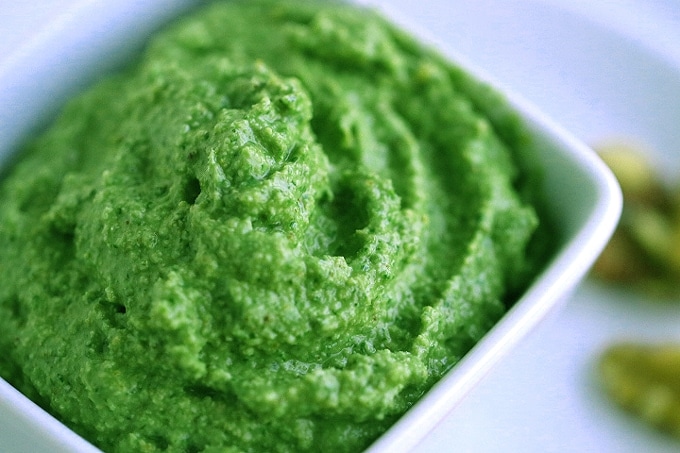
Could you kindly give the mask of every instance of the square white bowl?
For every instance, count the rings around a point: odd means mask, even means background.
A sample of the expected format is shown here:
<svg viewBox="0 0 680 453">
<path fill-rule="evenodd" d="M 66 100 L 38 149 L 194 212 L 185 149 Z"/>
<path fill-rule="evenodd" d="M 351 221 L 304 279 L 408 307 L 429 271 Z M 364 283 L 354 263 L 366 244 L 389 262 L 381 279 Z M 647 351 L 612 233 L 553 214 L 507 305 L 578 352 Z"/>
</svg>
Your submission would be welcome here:
<svg viewBox="0 0 680 453">
<path fill-rule="evenodd" d="M 409 451 L 438 424 L 492 367 L 550 312 L 561 306 L 585 275 L 610 237 L 619 218 L 622 201 L 618 185 L 609 171 L 592 151 L 515 94 L 503 89 L 448 48 L 415 29 L 379 1 L 361 0 L 362 4 L 376 5 L 384 9 L 386 14 L 427 41 L 431 41 L 460 65 L 503 92 L 510 104 L 524 120 L 532 134 L 534 147 L 542 151 L 535 156 L 544 173 L 544 190 L 553 221 L 560 229 L 556 252 L 544 270 L 525 293 L 487 335 L 409 411 L 387 432 L 368 449 L 371 453 Z M 92 0 L 73 0 L 42 28 L 20 46 L 0 58 L 0 164 L 5 163 L 23 139 L 50 119 L 64 101 L 100 76 L 119 66 L 141 48 L 149 35 L 162 24 L 186 10 L 195 2 L 188 0 L 126 0 L 104 5 Z M 25 452 L 99 452 L 94 447 L 0 379 L 0 451 Z"/>
</svg>

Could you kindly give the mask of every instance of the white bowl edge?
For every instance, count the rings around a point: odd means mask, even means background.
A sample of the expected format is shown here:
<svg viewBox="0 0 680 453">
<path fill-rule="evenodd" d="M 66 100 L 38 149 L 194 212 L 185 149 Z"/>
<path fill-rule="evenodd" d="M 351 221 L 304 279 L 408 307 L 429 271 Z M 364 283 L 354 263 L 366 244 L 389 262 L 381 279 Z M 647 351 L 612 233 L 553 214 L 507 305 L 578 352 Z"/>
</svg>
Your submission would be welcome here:
<svg viewBox="0 0 680 453">
<path fill-rule="evenodd" d="M 459 66 L 503 94 L 510 105 L 522 117 L 535 139 L 551 148 L 551 152 L 535 155 L 546 171 L 545 181 L 558 182 L 553 186 L 546 186 L 548 198 L 563 191 L 565 187 L 555 187 L 563 184 L 583 196 L 590 197 L 590 202 L 575 220 L 560 218 L 561 210 L 556 217 L 561 227 L 567 227 L 568 238 L 543 272 L 503 318 L 428 392 L 382 436 L 373 443 L 366 452 L 371 453 L 412 451 L 484 377 L 494 365 L 512 349 L 532 330 L 552 312 L 558 310 L 573 292 L 592 266 L 616 228 L 622 210 L 623 198 L 616 178 L 594 151 L 543 113 L 533 104 L 495 79 L 449 45 L 414 24 L 384 0 L 356 0 L 361 4 L 375 6 L 393 21 L 448 57 Z M 560 160 L 557 166 L 551 160 Z"/>
<path fill-rule="evenodd" d="M 394 425 L 368 449 L 366 453 L 391 452 L 405 452 L 413 450 L 482 379 L 491 368 L 552 312 L 558 310 L 573 292 L 592 266 L 613 233 L 620 217 L 623 201 L 618 183 L 609 169 L 591 149 L 543 114 L 532 104 L 513 92 L 502 89 L 488 77 L 474 73 L 476 69 L 460 65 L 470 72 L 503 92 L 512 107 L 520 114 L 535 138 L 553 148 L 549 153 L 537 156 L 546 166 L 549 159 L 561 159 L 560 165 L 544 169 L 563 173 L 562 178 L 573 179 L 570 189 L 577 191 L 590 190 L 584 195 L 591 197 L 591 204 L 584 206 L 583 220 L 569 224 L 569 219 L 556 219 L 574 231 L 543 272 L 503 318 L 474 346 L 472 350 Z M 548 170 L 545 181 L 559 181 Z M 559 188 L 548 187 L 548 196 Z M 570 170 L 579 170 L 569 176 Z"/>
<path fill-rule="evenodd" d="M 575 236 L 567 242 L 552 263 L 529 290 L 497 325 L 420 401 L 367 451 L 373 452 L 384 451 L 409 451 L 450 412 L 461 398 L 480 381 L 488 370 L 533 328 L 573 290 L 595 260 L 613 232 L 621 210 L 621 196 L 616 181 L 608 170 L 592 151 L 548 119 L 539 114 L 532 105 L 506 90 L 502 90 L 534 131 L 542 131 L 538 136 L 559 148 L 570 150 L 568 162 L 590 183 L 594 202 Z M 17 391 L 0 378 L 0 410 L 5 415 L 14 415 L 22 426 L 35 428 L 34 439 L 41 444 L 50 446 L 50 451 L 99 452 L 94 447 Z M 50 41 L 64 31 L 62 27 L 75 24 L 81 19 L 92 16 L 93 0 L 78 1 L 67 13 L 62 24 L 47 29 L 26 48 L 18 49 L 11 59 L 0 60 L 0 82 L 12 69 L 19 68 L 25 73 L 34 68 L 29 58 L 37 52 L 49 50 Z M 458 55 L 451 58 L 475 75 L 485 80 L 491 80 Z M 3 133 L 0 137 L 10 137 L 0 147 L 16 142 L 17 137 L 10 131 Z M 174 8 L 181 9 L 191 2 L 176 0 Z M 359 3 L 378 5 L 379 1 L 359 1 Z M 105 14 L 98 11 L 95 15 L 101 19 Z M 6 154 L 8 150 L 0 148 L 0 154 Z M 407 24 L 406 28 L 417 31 Z"/>
</svg>

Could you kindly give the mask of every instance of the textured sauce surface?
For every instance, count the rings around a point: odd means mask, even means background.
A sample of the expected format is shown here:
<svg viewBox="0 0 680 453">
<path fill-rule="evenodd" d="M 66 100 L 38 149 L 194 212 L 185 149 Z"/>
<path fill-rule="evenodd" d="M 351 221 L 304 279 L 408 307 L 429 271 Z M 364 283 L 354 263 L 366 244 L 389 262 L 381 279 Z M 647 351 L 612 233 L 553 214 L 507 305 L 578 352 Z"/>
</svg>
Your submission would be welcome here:
<svg viewBox="0 0 680 453">
<path fill-rule="evenodd" d="M 105 451 L 359 451 L 381 434 L 486 333 L 532 276 L 542 257 L 527 246 L 540 223 L 531 201 L 535 187 L 518 158 L 527 139 L 519 122 L 496 93 L 369 11 L 337 3 L 246 1 L 210 4 L 158 34 L 134 66 L 95 85 L 69 103 L 50 128 L 29 143 L 0 188 L 0 375 Z"/>
</svg>

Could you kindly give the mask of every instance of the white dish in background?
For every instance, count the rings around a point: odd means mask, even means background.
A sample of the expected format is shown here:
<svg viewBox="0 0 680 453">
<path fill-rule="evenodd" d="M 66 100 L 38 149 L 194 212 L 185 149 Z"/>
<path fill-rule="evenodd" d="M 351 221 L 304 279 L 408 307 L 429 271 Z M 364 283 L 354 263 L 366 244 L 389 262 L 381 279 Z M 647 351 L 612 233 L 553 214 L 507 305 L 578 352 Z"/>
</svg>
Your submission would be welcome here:
<svg viewBox="0 0 680 453">
<path fill-rule="evenodd" d="M 521 300 L 477 346 L 424 398 L 392 429 L 372 447 L 371 451 L 406 451 L 417 445 L 433 428 L 435 433 L 418 446 L 418 451 L 466 445 L 463 438 L 446 439 L 446 443 L 439 443 L 436 436 L 456 417 L 471 421 L 475 415 L 465 403 L 485 386 L 475 386 L 488 373 L 493 379 L 493 364 L 512 353 L 512 348 L 553 309 L 570 294 L 594 260 L 613 230 L 620 208 L 620 195 L 611 175 L 590 150 L 541 115 L 533 107 L 511 95 L 512 102 L 523 114 L 547 150 L 539 157 L 546 170 L 547 191 L 556 217 L 566 240 L 551 266 Z M 44 22 L 45 28 L 0 61 L 0 159 L 5 159 L 11 148 L 79 88 L 127 57 L 149 30 L 184 8 L 188 1 L 175 0 L 170 8 L 161 0 L 131 1 L 102 6 L 93 1 L 74 2 L 71 9 L 65 4 L 57 18 Z M 0 380 L 0 451 L 46 451 L 57 452 L 78 451 L 97 451 L 20 395 L 4 382 Z M 411 11 L 416 5 L 390 5 L 389 10 L 395 10 L 421 28 L 430 28 L 430 34 L 449 47 L 464 52 L 449 35 L 431 27 L 434 20 L 445 27 L 455 11 L 443 1 L 418 6 L 418 11 Z M 507 397 L 501 393 L 479 403 L 492 416 Z M 486 15 L 472 15 L 468 12 L 466 23 L 484 22 Z M 489 71 L 496 80 L 503 80 L 501 75 Z M 462 1 L 458 7 L 476 8 Z M 498 39 L 509 39 L 507 35 L 499 35 Z"/>
</svg>

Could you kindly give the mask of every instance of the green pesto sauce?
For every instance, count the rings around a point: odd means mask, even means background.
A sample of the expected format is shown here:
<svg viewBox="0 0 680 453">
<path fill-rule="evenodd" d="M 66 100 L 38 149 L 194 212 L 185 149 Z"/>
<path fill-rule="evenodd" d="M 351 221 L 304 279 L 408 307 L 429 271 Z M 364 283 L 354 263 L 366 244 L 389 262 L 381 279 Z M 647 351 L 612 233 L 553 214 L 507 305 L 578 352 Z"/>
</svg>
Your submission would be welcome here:
<svg viewBox="0 0 680 453">
<path fill-rule="evenodd" d="M 536 270 L 527 246 L 539 223 L 535 208 L 527 200 L 532 188 L 517 161 L 525 142 L 521 126 L 498 95 L 373 13 L 343 4 L 293 1 L 244 1 L 210 4 L 157 35 L 138 62 L 122 74 L 106 79 L 69 103 L 50 129 L 29 144 L 0 187 L 0 374 L 98 447 L 110 452 L 289 451 L 359 451 L 380 435 L 471 348 L 505 312 L 510 299 Z"/>
</svg>

